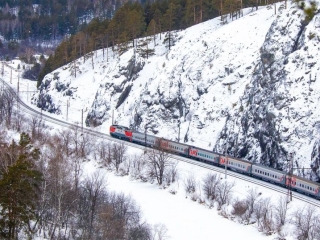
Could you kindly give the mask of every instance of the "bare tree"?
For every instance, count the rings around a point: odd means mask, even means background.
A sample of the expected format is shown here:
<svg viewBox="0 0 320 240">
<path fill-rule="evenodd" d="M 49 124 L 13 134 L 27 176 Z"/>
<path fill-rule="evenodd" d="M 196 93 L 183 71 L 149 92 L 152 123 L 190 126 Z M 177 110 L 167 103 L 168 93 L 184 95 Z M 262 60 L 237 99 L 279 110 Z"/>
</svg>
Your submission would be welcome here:
<svg viewBox="0 0 320 240">
<path fill-rule="evenodd" d="M 0 165 L 0 176 L 8 172 L 8 168 L 13 165 L 14 165 L 18 157 L 19 146 L 18 145 L 15 141 L 11 141 L 13 142 L 9 145 L 6 143 L 5 142 L 1 143 L 0 152 L 0 160 L 1 158 Z"/>
<path fill-rule="evenodd" d="M 27 120 L 18 110 L 16 110 L 13 118 L 12 119 L 13 123 L 11 123 L 14 129 L 15 129 L 20 132 L 21 131 L 26 128 L 26 125 L 28 125 Z"/>
<path fill-rule="evenodd" d="M 275 204 L 275 216 L 276 224 L 279 231 L 284 224 L 285 224 L 287 212 L 288 210 L 288 205 L 287 198 L 282 196 L 281 196 L 278 201 L 276 206 Z"/>
<path fill-rule="evenodd" d="M 238 216 L 239 217 L 243 220 L 247 219 L 244 217 L 246 212 L 247 212 L 248 208 L 248 206 L 245 200 L 243 200 L 235 199 L 232 206 L 233 208 L 232 213 L 234 216 Z"/>
<path fill-rule="evenodd" d="M 133 179 L 140 179 L 144 181 L 146 181 L 146 177 L 144 175 L 144 171 L 146 167 L 146 162 L 144 156 L 144 155 L 135 155 L 131 157 L 131 167 L 130 174 Z"/>
<path fill-rule="evenodd" d="M 316 218 L 317 218 L 316 214 L 316 210 L 313 206 L 309 206 L 302 209 L 297 209 L 293 215 L 293 223 L 296 228 L 296 231 L 295 231 L 297 239 L 302 240 L 311 240 L 315 239 L 314 223 L 316 222 Z"/>
<path fill-rule="evenodd" d="M 261 199 L 258 201 L 256 203 L 254 207 L 255 218 L 257 222 L 259 230 L 267 234 L 270 234 L 274 232 L 275 226 L 273 220 L 273 206 L 272 206 L 270 198 L 264 198 L 266 199 Z"/>
<path fill-rule="evenodd" d="M 133 240 L 151 240 L 152 238 L 152 231 L 151 227 L 147 224 L 145 223 L 141 223 L 143 224 L 140 224 L 135 227 L 131 228 L 128 232 L 128 238 L 126 239 Z"/>
<path fill-rule="evenodd" d="M 152 240 L 166 240 L 170 238 L 168 234 L 168 231 L 166 226 L 162 224 L 156 224 L 153 229 L 153 233 Z"/>
<path fill-rule="evenodd" d="M 86 195 L 86 200 L 85 202 L 87 206 L 86 211 L 82 211 L 87 217 L 84 219 L 88 220 L 83 224 L 88 227 L 87 228 L 87 233 L 85 237 L 88 239 L 93 239 L 94 224 L 98 214 L 98 210 L 99 202 L 102 201 L 102 196 L 104 195 L 105 191 L 106 183 L 106 179 L 102 173 L 103 172 L 97 171 L 89 177 L 85 179 L 83 186 L 83 189 L 82 194 Z"/>
<path fill-rule="evenodd" d="M 81 128 L 79 126 L 75 126 L 71 128 L 71 138 L 73 146 L 73 148 L 72 153 L 76 155 L 76 157 L 79 157 L 80 155 L 80 148 L 79 144 L 80 140 L 81 133 L 82 135 Z"/>
<path fill-rule="evenodd" d="M 15 103 L 15 100 L 14 95 L 11 94 L 7 89 L 2 86 L 0 90 L 0 123 L 3 121 L 5 121 L 6 126 L 11 126 L 11 123 L 13 111 L 13 107 Z"/>
<path fill-rule="evenodd" d="M 86 133 L 82 133 L 79 138 L 79 145 L 80 157 L 84 158 L 89 154 L 91 153 L 92 145 L 91 143 L 93 142 L 90 135 Z"/>
<path fill-rule="evenodd" d="M 58 131 L 58 135 L 57 138 L 59 136 L 61 140 L 61 150 L 65 153 L 68 158 L 71 153 L 71 146 L 72 136 L 72 132 L 69 130 Z"/>
<path fill-rule="evenodd" d="M 235 185 L 234 181 L 233 183 L 232 183 L 225 181 L 223 182 L 217 186 L 217 198 L 216 198 L 219 205 L 219 207 L 220 209 L 222 205 L 227 204 L 228 204 L 231 199 L 232 195 L 232 190 Z"/>
<path fill-rule="evenodd" d="M 248 211 L 247 213 L 248 221 L 251 217 L 254 211 L 254 207 L 256 203 L 261 195 L 262 194 L 258 192 L 257 188 L 254 189 L 250 188 L 247 193 L 246 202 L 246 203 L 248 207 Z"/>
<path fill-rule="evenodd" d="M 208 173 L 203 180 L 203 183 L 202 188 L 204 192 L 204 194 L 207 199 L 207 200 L 212 201 L 216 198 L 217 192 L 217 186 L 221 183 L 220 181 L 220 177 L 213 173 Z"/>
<path fill-rule="evenodd" d="M 178 163 L 178 161 L 172 162 L 172 165 L 169 166 L 165 174 L 165 179 L 166 183 L 168 186 L 172 183 L 176 182 L 178 180 L 179 176 L 178 167 L 177 169 Z"/>
<path fill-rule="evenodd" d="M 125 236 L 129 234 L 132 231 L 136 230 L 140 226 L 140 221 L 141 217 L 139 209 L 131 197 L 128 197 L 122 194 L 109 194 L 100 207 L 98 217 L 97 232 L 99 232 L 101 239 L 125 239 Z M 148 234 L 147 230 L 145 233 Z"/>
<path fill-rule="evenodd" d="M 313 222 L 314 224 L 313 223 L 314 233 L 314 239 L 318 239 L 316 240 L 320 239 L 320 219 L 317 217 L 315 217 Z"/>
<path fill-rule="evenodd" d="M 196 181 L 194 175 L 195 174 L 190 174 L 184 181 L 184 185 L 186 194 L 189 195 L 187 194 L 192 194 L 196 192 Z"/>
<path fill-rule="evenodd" d="M 27 59 L 27 63 L 31 63 L 31 58 L 35 53 L 33 49 L 28 47 L 25 49 L 25 55 Z"/>
<path fill-rule="evenodd" d="M 94 144 L 94 159 L 99 162 L 102 163 L 103 163 L 104 157 L 106 154 L 106 148 L 103 141 L 99 141 Z"/>
<path fill-rule="evenodd" d="M 125 161 L 126 157 L 127 147 L 124 143 L 114 143 L 112 146 L 112 157 L 111 162 L 112 164 L 115 168 L 117 173 L 118 173 L 119 167 L 122 162 Z"/>
<path fill-rule="evenodd" d="M 124 161 L 120 164 L 119 171 L 120 169 L 120 173 L 122 176 L 126 176 L 129 175 L 131 167 L 131 163 L 132 163 L 131 159 L 131 155 L 130 157 L 126 157 Z"/>
<path fill-rule="evenodd" d="M 168 152 L 164 151 L 164 149 L 160 148 L 158 149 L 154 149 L 148 150 L 146 155 L 147 157 L 146 161 L 147 161 L 147 173 L 150 178 L 156 178 L 157 181 L 159 185 L 162 185 L 167 168 L 171 166 L 173 164 L 171 160 L 170 161 L 170 156 Z"/>
<path fill-rule="evenodd" d="M 48 232 L 51 239 L 57 234 L 60 235 L 61 233 L 61 229 L 64 224 L 70 216 L 72 210 L 75 206 L 74 202 L 76 199 L 74 195 L 72 181 L 71 176 L 69 171 L 70 167 L 69 163 L 66 158 L 64 158 L 60 149 L 56 148 L 52 150 L 52 154 L 48 163 L 48 170 L 46 178 L 48 183 L 49 198 L 50 209 L 53 213 L 48 212 L 48 217 L 47 222 L 50 222 Z"/>
<path fill-rule="evenodd" d="M 31 135 L 32 139 L 40 139 L 42 136 L 42 131 L 44 127 L 44 122 L 43 124 L 42 118 L 40 118 L 37 116 L 33 116 L 31 119 L 30 123 L 31 131 Z"/>
</svg>

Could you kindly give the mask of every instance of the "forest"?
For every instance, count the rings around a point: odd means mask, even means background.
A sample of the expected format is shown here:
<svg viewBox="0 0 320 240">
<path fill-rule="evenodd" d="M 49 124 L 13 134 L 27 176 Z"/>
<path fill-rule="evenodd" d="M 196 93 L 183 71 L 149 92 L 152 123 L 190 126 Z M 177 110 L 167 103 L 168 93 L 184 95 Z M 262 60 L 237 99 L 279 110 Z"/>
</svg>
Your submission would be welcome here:
<svg viewBox="0 0 320 240">
<path fill-rule="evenodd" d="M 236 0 L 226 0 L 222 1 L 214 0 L 160 0 L 152 3 L 148 2 L 142 4 L 138 2 L 127 2 L 116 11 L 112 19 L 107 18 L 103 19 L 99 18 L 95 18 L 85 27 L 75 34 L 69 37 L 64 39 L 47 61 L 38 79 L 38 86 L 40 85 L 44 76 L 48 73 L 68 63 L 97 49 L 104 49 L 110 47 L 117 47 L 119 54 L 125 51 L 130 47 L 135 46 L 135 39 L 141 37 L 152 36 L 166 32 L 170 32 L 186 28 L 221 15 L 221 16 L 230 14 L 230 16 L 236 18 L 241 16 L 241 8 L 248 6 L 257 7 L 257 2 L 251 0 L 243 1 L 241 7 L 241 2 Z M 174 43 L 174 34 L 169 34 L 162 39 L 167 42 L 169 50 Z M 148 50 L 143 54 L 147 55 L 152 54 L 152 50 Z"/>
<path fill-rule="evenodd" d="M 49 0 L 28 0 L 18 1 L 2 0 L 0 3 L 0 31 L 3 37 L 7 41 L 14 40 L 35 39 L 48 40 L 61 38 L 67 34 L 73 34 L 77 32 L 82 25 L 84 25 L 93 18 L 97 17 L 102 19 L 111 18 L 113 13 L 113 9 L 114 5 L 111 0 L 90 1 L 84 0 L 59 0 L 55 1 Z M 119 8 L 121 1 L 115 1 L 115 8 Z"/>
</svg>

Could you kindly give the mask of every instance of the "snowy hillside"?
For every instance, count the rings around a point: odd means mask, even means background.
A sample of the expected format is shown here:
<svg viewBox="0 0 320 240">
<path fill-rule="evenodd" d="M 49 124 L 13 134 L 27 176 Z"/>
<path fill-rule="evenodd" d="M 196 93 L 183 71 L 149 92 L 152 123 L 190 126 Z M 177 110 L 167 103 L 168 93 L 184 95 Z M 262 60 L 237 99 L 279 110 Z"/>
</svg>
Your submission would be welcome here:
<svg viewBox="0 0 320 240">
<path fill-rule="evenodd" d="M 296 166 L 309 168 L 311 162 L 318 163 L 320 150 L 318 125 L 320 110 L 317 105 L 320 91 L 320 84 L 317 80 L 320 70 L 319 41 L 320 14 L 318 13 L 310 23 L 302 25 L 303 13 L 292 4 L 286 9 L 278 3 L 276 16 L 273 7 L 260 8 L 257 12 L 247 8 L 242 17 L 221 26 L 219 18 L 202 23 L 182 31 L 174 32 L 175 45 L 169 50 L 163 41 L 164 35 L 156 35 L 155 44 L 152 36 L 148 40 L 148 49 L 154 49 L 154 55 L 147 57 L 140 50 L 131 48 L 120 56 L 116 49 L 100 50 L 89 56 L 82 58 L 47 75 L 40 87 L 40 93 L 34 96 L 33 101 L 37 106 L 60 115 L 66 119 L 71 112 L 78 113 L 78 118 L 69 120 L 81 123 L 81 111 L 84 111 L 87 126 L 97 127 L 106 132 L 112 121 L 112 111 L 117 123 L 143 131 L 146 126 L 149 133 L 224 153 L 281 168 L 289 157 L 289 152 L 293 152 Z M 138 39 L 137 46 L 147 39 Z"/>
</svg>

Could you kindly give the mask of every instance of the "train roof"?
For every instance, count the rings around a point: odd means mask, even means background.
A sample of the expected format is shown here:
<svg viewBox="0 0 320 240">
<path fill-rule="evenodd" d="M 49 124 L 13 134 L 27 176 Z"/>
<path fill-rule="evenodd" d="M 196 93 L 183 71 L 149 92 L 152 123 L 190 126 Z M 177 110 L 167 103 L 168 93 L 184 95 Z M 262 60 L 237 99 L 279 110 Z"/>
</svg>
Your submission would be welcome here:
<svg viewBox="0 0 320 240">
<path fill-rule="evenodd" d="M 269 170 L 283 174 L 288 174 L 286 172 L 273 168 L 260 164 L 256 163 L 254 163 L 253 166 L 257 166 L 262 168 L 269 169 Z"/>
<path fill-rule="evenodd" d="M 230 156 L 226 155 L 228 156 L 225 156 L 222 154 L 219 155 L 229 158 L 227 159 L 235 159 L 235 160 L 249 164 L 254 164 L 252 162 L 247 160 L 235 157 Z"/>
<path fill-rule="evenodd" d="M 313 184 L 320 186 L 320 183 L 313 181 L 310 180 L 296 175 L 294 175 L 292 176 L 300 180 L 308 183 Z"/>
<path fill-rule="evenodd" d="M 114 124 L 110 126 L 121 128 L 126 130 L 130 130 L 128 127 L 120 125 Z"/>
</svg>

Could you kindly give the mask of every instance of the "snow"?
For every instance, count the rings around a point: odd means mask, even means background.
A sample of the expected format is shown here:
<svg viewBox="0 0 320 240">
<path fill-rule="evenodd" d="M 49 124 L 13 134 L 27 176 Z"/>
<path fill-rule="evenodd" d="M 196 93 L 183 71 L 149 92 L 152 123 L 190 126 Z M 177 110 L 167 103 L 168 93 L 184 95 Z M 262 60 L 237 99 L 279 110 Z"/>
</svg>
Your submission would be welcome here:
<svg viewBox="0 0 320 240">
<path fill-rule="evenodd" d="M 142 113 L 143 119 L 140 131 L 149 122 L 153 122 L 161 137 L 178 138 L 169 133 L 177 130 L 177 120 L 163 121 L 159 116 L 161 108 L 157 103 L 148 108 L 145 103 L 154 103 L 160 100 L 158 91 L 167 99 L 173 99 L 181 94 L 191 114 L 191 122 L 181 117 L 181 137 L 188 132 L 192 139 L 188 143 L 211 149 L 218 137 L 224 125 L 226 117 L 220 111 L 231 108 L 237 103 L 250 79 L 248 75 L 242 78 L 238 76 L 252 71 L 259 58 L 259 51 L 268 30 L 274 19 L 273 12 L 262 6 L 258 14 L 250 9 L 244 9 L 244 16 L 225 25 L 221 25 L 219 18 L 205 22 L 176 33 L 176 43 L 169 52 L 162 42 L 164 34 L 157 36 L 154 56 L 144 59 L 131 49 L 119 56 L 110 49 L 104 53 L 100 50 L 94 53 L 94 70 L 90 58 L 83 62 L 82 58 L 78 59 L 77 64 L 79 70 L 74 78 L 73 63 L 56 70 L 52 73 L 47 75 L 44 80 L 51 80 L 50 86 L 45 90 L 52 97 L 54 105 L 59 107 L 62 119 L 66 119 L 67 105 L 68 100 L 70 104 L 68 111 L 69 121 L 80 122 L 82 108 L 85 116 L 91 111 L 98 116 L 103 116 L 104 122 L 99 128 L 106 133 L 112 121 L 112 111 L 115 110 L 115 118 L 118 123 L 127 126 L 131 124 L 136 112 Z M 124 88 L 130 84 L 123 73 L 128 65 L 129 60 L 133 59 L 144 64 L 143 68 L 133 80 L 132 89 L 128 99 L 119 108 L 115 109 L 120 93 L 114 93 L 114 87 Z M 58 92 L 55 87 L 57 82 L 69 85 L 68 89 L 76 89 L 71 97 L 67 96 L 64 91 Z M 197 88 L 208 91 L 199 99 Z M 233 68 L 234 72 L 226 75 L 225 68 Z M 232 83 L 231 91 L 235 94 L 229 94 L 228 83 Z M 202 129 L 198 129 L 197 125 L 202 123 L 206 126 Z M 53 77 L 55 73 L 59 73 L 59 80 Z M 180 90 L 178 85 L 179 81 L 184 82 Z M 150 41 L 150 48 L 154 47 L 154 41 Z M 114 84 L 112 88 L 105 87 Z M 198 77 L 202 77 L 200 82 Z"/>
<path fill-rule="evenodd" d="M 196 166 L 183 162 L 178 162 L 179 182 L 165 189 L 161 188 L 155 183 L 147 183 L 136 180 L 131 180 L 129 176 L 119 177 L 113 172 L 109 172 L 104 170 L 107 177 L 107 188 L 113 191 L 122 192 L 133 197 L 139 204 L 146 222 L 153 225 L 161 224 L 165 225 L 168 230 L 167 235 L 172 239 L 177 239 L 192 240 L 196 239 L 207 240 L 213 239 L 226 240 L 240 239 L 253 240 L 260 240 L 275 239 L 276 235 L 267 236 L 259 232 L 255 224 L 251 225 L 243 225 L 231 220 L 225 218 L 218 214 L 217 207 L 210 208 L 206 205 L 195 202 L 185 195 L 184 184 L 185 179 L 191 175 L 195 176 L 198 187 L 197 192 L 201 192 L 200 187 L 202 179 L 209 173 L 214 173 L 214 171 Z M 244 199 L 249 189 L 257 189 L 257 191 L 262 193 L 261 198 L 271 198 L 273 204 L 277 204 L 278 198 L 287 196 L 263 187 L 258 187 L 242 180 L 227 176 L 227 181 L 235 183 L 233 194 L 233 199 L 237 198 Z M 297 209 L 306 205 L 302 202 L 294 198 L 289 205 L 289 211 L 291 215 Z M 88 175 L 93 172 L 100 166 L 96 163 L 91 161 L 84 164 L 83 167 Z M 286 240 L 294 239 L 290 225 L 286 225 L 283 231 L 287 233 Z M 129 148 L 129 152 L 133 154 L 143 154 L 140 150 Z M 176 194 L 169 193 L 172 189 L 177 190 Z M 219 175 L 224 182 L 224 175 Z M 288 219 L 291 219 L 289 214 Z"/>
<path fill-rule="evenodd" d="M 240 108 L 239 102 L 259 58 L 260 48 L 264 41 L 267 32 L 276 17 L 273 9 L 263 8 L 256 12 L 246 9 L 242 18 L 230 22 L 226 25 L 221 25 L 219 19 L 211 20 L 177 33 L 177 42 L 169 53 L 163 44 L 156 45 L 156 54 L 148 59 L 137 59 L 145 64 L 134 81 L 129 100 L 125 103 L 114 113 L 118 123 L 128 126 L 131 122 L 136 111 L 140 111 L 144 115 L 142 127 L 152 120 L 152 115 L 142 103 L 155 101 L 157 94 L 157 88 L 168 99 L 176 97 L 178 92 L 182 91 L 189 106 L 189 115 L 192 120 L 182 119 L 181 133 L 189 132 L 193 142 L 189 138 L 189 143 L 198 146 L 211 149 L 224 126 L 226 117 L 221 111 L 232 111 L 233 107 Z M 110 190 L 119 191 L 129 194 L 135 199 L 140 206 L 147 222 L 151 224 L 163 224 L 167 227 L 170 238 L 178 240 L 211 239 L 227 240 L 238 239 L 254 240 L 265 239 L 274 239 L 276 236 L 265 236 L 257 230 L 255 225 L 244 226 L 220 216 L 215 208 L 211 209 L 186 197 L 183 185 L 183 179 L 190 174 L 194 174 L 199 182 L 210 170 L 205 169 L 185 163 L 179 161 L 180 180 L 176 187 L 178 191 L 176 195 L 169 193 L 169 189 L 160 189 L 156 184 L 144 183 L 124 177 L 120 177 L 106 171 L 108 178 L 107 186 Z M 78 124 L 82 121 L 81 110 L 85 116 L 92 110 L 105 116 L 104 123 L 95 130 L 107 133 L 111 122 L 111 113 L 115 108 L 118 95 L 111 95 L 112 90 L 104 88 L 108 84 L 113 83 L 122 87 L 124 75 L 119 74 L 127 65 L 134 54 L 132 49 L 119 57 L 109 49 L 108 62 L 106 54 L 103 58 L 102 50 L 97 51 L 94 55 L 94 70 L 89 58 L 84 64 L 82 58 L 77 61 L 79 71 L 75 79 L 72 63 L 59 69 L 48 75 L 45 79 L 51 79 L 52 83 L 46 91 L 52 96 L 54 104 L 59 107 L 61 114 L 52 116 Z M 12 78 L 9 67 L 5 66 L 3 78 L 16 89 L 19 80 L 20 96 L 33 107 L 30 103 L 31 95 L 36 90 L 36 83 L 20 78 L 17 69 L 20 60 L 15 60 L 7 64 L 15 69 L 12 73 Z M 161 120 L 157 124 L 157 129 L 162 131 L 158 135 L 174 139 L 172 132 L 177 132 L 176 122 L 170 121 L 166 122 Z M 234 192 L 236 197 L 244 197 L 247 190 L 257 186 L 229 176 L 228 181 L 236 181 Z M 275 203 L 281 195 L 263 187 L 258 187 L 263 197 L 270 197 Z M 57 91 L 54 83 L 59 82 L 69 85 L 68 89 L 73 89 L 73 95 L 69 96 Z M 91 161 L 82 167 L 89 173 L 99 167 L 95 162 Z M 291 207 L 291 211 L 303 206 L 302 202 L 294 200 Z M 307 145 L 306 150 L 300 154 L 306 158 L 311 154 L 311 145 Z M 196 93 L 197 87 L 208 90 L 200 98 Z M 285 70 L 294 72 L 297 68 L 292 64 L 288 64 Z M 298 96 L 300 88 L 291 88 L 291 95 Z M 295 108 L 301 108 L 308 114 L 303 102 L 298 102 Z M 185 83 L 180 90 L 177 83 L 179 79 Z M 194 126 L 200 123 L 205 124 L 205 128 L 199 129 Z M 293 239 L 291 229 L 287 228 L 289 239 Z M 59 72 L 59 79 L 52 80 L 55 72 Z M 226 74 L 226 68 L 233 68 L 233 73 Z M 313 46 L 311 41 L 310 52 L 319 47 Z M 158 111 L 157 105 L 153 105 L 151 110 Z M 198 81 L 199 73 L 202 77 L 202 82 Z M 284 121 L 285 126 L 293 123 Z M 233 94 L 228 89 L 230 83 Z M 96 99 L 96 108 L 92 106 Z M 129 152 L 138 152 L 132 148 Z M 210 111 L 210 118 L 205 114 Z M 156 42 L 160 42 L 159 35 Z M 312 72 L 313 77 L 317 72 Z M 314 107 L 314 112 L 319 108 Z M 280 113 L 275 111 L 275 116 Z M 299 74 L 303 71 L 301 67 Z"/>
</svg>

